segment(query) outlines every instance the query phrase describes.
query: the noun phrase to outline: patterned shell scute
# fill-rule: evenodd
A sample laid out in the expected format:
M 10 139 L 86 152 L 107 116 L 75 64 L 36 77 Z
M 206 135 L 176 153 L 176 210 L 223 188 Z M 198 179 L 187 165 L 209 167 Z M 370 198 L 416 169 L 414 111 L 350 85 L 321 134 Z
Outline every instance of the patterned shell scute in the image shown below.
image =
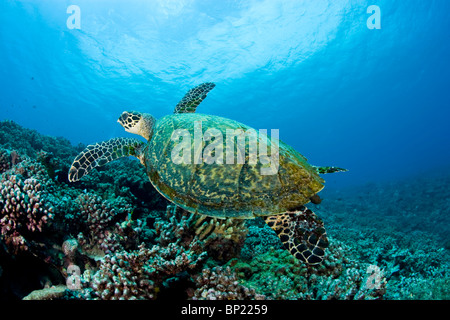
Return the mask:
M 199 114 L 186 113 L 166 116 L 157 121 L 152 138 L 148 143 L 144 161 L 150 181 L 164 196 L 186 210 L 208 216 L 221 217 L 251 218 L 258 216 L 279 214 L 296 208 L 308 202 L 310 197 L 320 191 L 323 187 L 323 181 L 302 155 L 281 141 L 279 143 L 279 170 L 272 175 L 261 175 L 261 169 L 271 164 L 261 164 L 258 158 L 255 165 L 249 162 L 249 138 L 245 139 L 245 151 L 243 163 L 238 163 L 237 158 L 238 151 L 237 144 L 238 140 L 234 136 L 234 149 L 227 149 L 227 134 L 232 130 L 242 129 L 243 133 L 253 129 L 238 122 L 221 117 Z M 205 133 L 210 127 L 222 132 L 223 163 L 194 163 L 196 152 L 195 137 Z M 190 133 L 190 163 L 174 164 L 172 157 L 172 151 L 182 139 L 171 139 L 176 129 L 181 129 Z M 206 155 L 205 149 L 211 144 L 215 142 L 214 138 L 207 141 L 201 140 L 201 145 L 197 144 L 197 154 Z M 226 163 L 228 151 L 234 158 L 233 163 Z M 268 139 L 267 154 L 270 159 L 271 149 L 270 140 Z M 197 124 L 197 130 L 193 129 Z

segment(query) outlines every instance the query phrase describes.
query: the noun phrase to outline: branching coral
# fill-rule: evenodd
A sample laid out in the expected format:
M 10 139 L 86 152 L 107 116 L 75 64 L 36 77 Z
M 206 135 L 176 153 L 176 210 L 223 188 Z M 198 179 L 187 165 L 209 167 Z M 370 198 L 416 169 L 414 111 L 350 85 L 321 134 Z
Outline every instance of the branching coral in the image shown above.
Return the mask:
M 155 228 L 158 236 L 158 242 L 163 245 L 174 242 L 184 245 L 188 244 L 195 239 L 202 243 L 204 250 L 212 257 L 218 260 L 225 261 L 237 256 L 241 249 L 248 231 L 245 225 L 245 220 L 233 219 L 218 219 L 190 213 L 175 206 L 167 206 L 166 219 L 158 219 L 155 224 Z
M 267 298 L 263 295 L 255 293 L 255 289 L 250 289 L 240 284 L 236 274 L 228 267 L 224 268 L 220 267 L 215 267 L 211 269 L 205 268 L 201 274 L 196 277 L 196 283 L 198 287 L 193 293 L 192 300 L 262 300 Z
M 43 177 L 46 171 L 39 164 L 29 160 L 24 160 L 17 166 L 0 175 L 1 188 L 0 193 L 0 220 L 1 234 L 4 239 L 6 244 L 12 248 L 15 252 L 28 249 L 25 235 L 30 232 L 42 232 L 43 228 L 53 217 L 53 212 L 54 208 L 46 201 L 46 193 L 44 189 L 45 181 Z
M 321 300 L 328 300 L 332 299 L 349 300 L 376 299 L 382 298 L 386 291 L 386 280 L 381 272 L 378 283 L 371 284 L 366 271 L 370 270 L 370 268 L 348 268 L 338 277 L 317 276 L 316 274 L 312 274 L 309 278 L 309 286 L 317 289 L 311 292 L 305 292 L 301 294 L 302 298 Z
M 166 249 L 159 246 L 154 246 L 150 249 L 146 248 L 143 243 L 138 249 L 130 252 L 124 251 L 117 252 L 113 254 L 106 255 L 102 261 L 99 269 L 94 275 L 90 283 L 85 281 L 85 286 L 91 286 L 85 290 L 85 297 L 91 299 L 103 299 L 107 300 L 124 299 L 154 299 L 160 289 L 164 280 L 182 271 L 192 271 L 198 268 L 206 256 L 206 253 L 197 254 L 193 248 L 187 250 L 174 244 L 170 244 Z
M 79 196 L 75 201 L 79 208 L 80 218 L 87 229 L 78 235 L 78 241 L 84 251 L 97 254 L 101 254 L 100 250 L 104 253 L 108 253 L 117 249 L 116 244 L 112 239 L 114 236 L 111 232 L 114 226 L 114 221 L 116 216 L 127 217 L 132 211 L 132 207 L 125 199 L 120 197 L 113 200 L 105 200 L 93 193 L 87 193 Z
M 155 295 L 155 286 L 152 277 L 152 270 L 148 268 L 148 260 L 154 256 L 156 250 L 151 250 L 147 249 L 142 245 L 138 251 L 128 252 L 124 251 L 111 255 L 106 255 L 103 260 L 98 271 L 94 275 L 90 283 L 92 289 L 86 289 L 85 294 L 86 298 L 91 299 L 114 300 L 120 300 L 149 299 L 153 299 Z
M 152 248 L 158 252 L 151 261 L 151 268 L 155 271 L 155 275 L 158 279 L 163 280 L 168 276 L 172 276 L 180 272 L 187 271 L 193 271 L 201 265 L 207 257 L 207 252 L 201 251 L 202 248 L 198 241 L 194 240 L 186 247 L 180 246 L 174 243 L 169 244 L 167 247 L 156 246 Z
M 158 238 L 157 240 L 160 245 L 166 245 L 170 243 L 177 242 L 182 243 L 190 243 L 193 239 L 195 235 L 195 232 L 193 232 L 192 227 L 196 219 L 196 215 L 187 212 L 176 206 L 168 205 L 166 211 L 166 215 L 165 219 L 159 218 L 156 220 L 154 225 Z

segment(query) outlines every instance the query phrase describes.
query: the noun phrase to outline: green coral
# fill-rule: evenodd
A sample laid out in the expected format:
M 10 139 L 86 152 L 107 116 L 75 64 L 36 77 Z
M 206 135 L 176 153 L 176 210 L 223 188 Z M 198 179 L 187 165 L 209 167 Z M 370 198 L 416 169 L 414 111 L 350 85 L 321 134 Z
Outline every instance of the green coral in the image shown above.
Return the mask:
M 255 256 L 251 261 L 235 260 L 230 263 L 244 285 L 255 289 L 257 293 L 265 295 L 268 299 L 285 300 L 307 299 L 312 300 L 345 299 L 381 299 L 385 292 L 385 281 L 380 282 L 380 288 L 370 288 L 366 286 L 367 281 L 366 266 L 346 258 L 349 248 L 338 241 L 333 240 L 323 263 L 316 267 L 306 266 L 292 257 L 289 253 L 284 250 L 269 249 L 264 255 Z

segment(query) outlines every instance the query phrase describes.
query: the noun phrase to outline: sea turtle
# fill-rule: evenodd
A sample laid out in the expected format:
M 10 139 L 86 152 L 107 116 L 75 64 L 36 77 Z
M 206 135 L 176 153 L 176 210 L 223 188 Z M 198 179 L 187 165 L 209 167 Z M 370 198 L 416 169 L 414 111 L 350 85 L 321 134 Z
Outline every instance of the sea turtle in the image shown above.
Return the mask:
M 287 250 L 298 259 L 309 264 L 318 264 L 323 260 L 325 248 L 329 245 L 322 221 L 310 210 L 304 206 L 307 202 L 319 203 L 320 199 L 317 194 L 324 186 L 324 181 L 318 174 L 347 170 L 335 167 L 315 167 L 307 163 L 307 159 L 291 147 L 281 141 L 274 141 L 264 134 L 236 121 L 216 116 L 195 113 L 197 106 L 205 99 L 208 92 L 215 87 L 215 83 L 203 83 L 188 91 L 181 101 L 176 105 L 174 113 L 157 120 L 152 115 L 133 111 L 124 111 L 118 120 L 127 132 L 137 134 L 146 139 L 146 143 L 136 138 L 115 138 L 89 146 L 76 157 L 69 171 L 69 181 L 73 182 L 77 181 L 93 169 L 121 157 L 133 156 L 138 158 L 145 167 L 151 183 L 163 196 L 176 205 L 192 213 L 219 218 L 231 218 L 244 219 L 260 217 L 275 231 Z M 254 151 L 259 150 L 261 155 L 262 146 L 271 151 L 266 153 L 265 161 L 254 161 Z M 262 173 L 264 168 L 268 169 L 277 161 L 277 171 Z M 234 145 L 234 137 L 238 141 L 244 141 L 245 148 L 239 148 L 239 144 Z M 253 133 L 257 140 L 251 140 L 249 132 Z M 235 134 L 225 139 L 220 135 Z

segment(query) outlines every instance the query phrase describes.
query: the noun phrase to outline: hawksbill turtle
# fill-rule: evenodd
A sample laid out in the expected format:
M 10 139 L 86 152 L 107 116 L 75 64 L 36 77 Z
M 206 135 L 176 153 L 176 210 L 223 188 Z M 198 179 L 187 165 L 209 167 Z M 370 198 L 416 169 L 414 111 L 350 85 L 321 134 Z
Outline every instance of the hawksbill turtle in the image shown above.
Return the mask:
M 136 138 L 115 138 L 88 146 L 76 157 L 69 171 L 69 182 L 76 182 L 95 167 L 103 165 L 118 158 L 132 156 L 137 157 L 145 167 L 149 178 L 154 187 L 169 201 L 189 212 L 219 218 L 246 219 L 260 217 L 274 230 L 288 251 L 298 259 L 310 265 L 318 264 L 323 260 L 326 248 L 329 243 L 323 223 L 313 212 L 304 206 L 307 202 L 320 203 L 320 197 L 316 194 L 324 188 L 324 181 L 318 174 L 342 171 L 347 170 L 335 167 L 318 167 L 308 164 L 307 159 L 291 147 L 281 141 L 278 142 L 278 171 L 274 174 L 261 174 L 261 168 L 268 165 L 249 162 L 250 139 L 245 139 L 244 161 L 233 163 L 198 161 L 186 161 L 179 163 L 173 162 L 173 151 L 177 144 L 173 133 L 182 131 L 188 135 L 205 134 L 207 130 L 213 128 L 216 132 L 224 134 L 229 130 L 253 130 L 244 124 L 218 116 L 195 113 L 197 107 L 214 87 L 215 83 L 204 83 L 190 89 L 176 106 L 173 114 L 165 116 L 157 120 L 150 114 L 133 111 L 124 111 L 117 120 L 127 132 L 139 135 L 146 139 L 146 143 Z M 203 136 L 199 142 L 182 139 L 186 147 L 194 147 L 194 154 L 204 152 L 218 146 L 227 151 L 236 152 L 237 148 L 232 150 L 227 150 L 224 141 L 219 139 L 208 139 Z M 259 132 L 257 143 L 261 146 L 261 136 Z

